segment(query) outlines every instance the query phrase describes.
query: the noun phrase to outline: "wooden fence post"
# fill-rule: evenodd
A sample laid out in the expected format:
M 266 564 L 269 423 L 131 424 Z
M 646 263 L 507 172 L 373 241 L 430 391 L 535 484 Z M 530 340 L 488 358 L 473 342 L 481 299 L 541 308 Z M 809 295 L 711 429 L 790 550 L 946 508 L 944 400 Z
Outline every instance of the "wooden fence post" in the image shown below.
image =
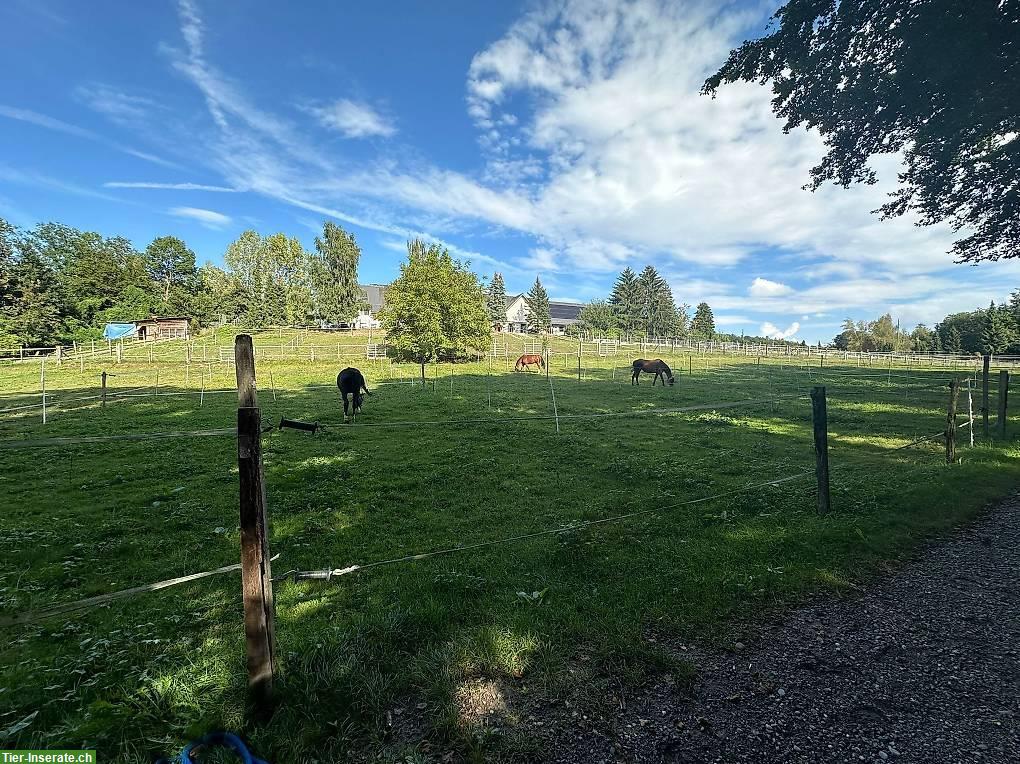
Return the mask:
M 242 583 L 249 691 L 258 713 L 263 713 L 268 709 L 272 688 L 275 659 L 274 606 L 268 537 L 267 511 L 261 448 L 261 414 L 258 408 L 253 347 L 250 335 L 237 335 L 235 342 L 235 363 L 238 394 L 238 450 Z
M 954 378 L 950 384 L 950 397 L 947 409 L 947 421 L 945 434 L 946 444 L 946 460 L 947 464 L 953 464 L 955 461 L 956 447 L 956 418 L 957 400 L 959 389 L 959 380 Z
M 828 461 L 827 430 L 826 391 L 824 386 L 815 386 L 811 392 L 814 440 L 816 459 L 817 505 L 819 513 L 828 513 L 831 509 Z
M 990 355 L 986 353 L 983 357 L 982 386 L 982 402 L 981 409 L 983 424 L 983 435 L 985 439 L 989 439 L 989 385 Z
M 998 411 L 997 428 L 999 437 L 1004 438 L 1006 434 L 1006 427 L 1007 407 L 1009 380 L 1009 372 L 1006 370 L 1000 370 L 999 376 L 998 397 Z
M 101 407 L 105 408 L 107 400 L 107 372 L 104 370 L 101 375 Z

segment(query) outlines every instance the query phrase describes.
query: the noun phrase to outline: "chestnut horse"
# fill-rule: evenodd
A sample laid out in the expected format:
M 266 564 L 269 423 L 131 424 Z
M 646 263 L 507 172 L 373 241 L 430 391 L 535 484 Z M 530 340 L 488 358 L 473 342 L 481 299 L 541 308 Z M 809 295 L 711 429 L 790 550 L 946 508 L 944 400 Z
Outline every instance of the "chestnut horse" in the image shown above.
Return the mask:
M 518 358 L 515 365 L 515 372 L 526 371 L 530 365 L 536 365 L 541 369 L 545 367 L 545 362 L 543 356 L 540 354 L 525 354 Z
M 642 359 L 638 359 L 633 362 L 632 369 L 632 384 L 639 384 L 639 377 L 642 372 L 654 374 L 653 381 L 653 387 L 656 380 L 661 380 L 664 387 L 667 381 L 670 386 L 674 385 L 674 378 L 670 368 L 665 362 L 660 359 L 650 360 Z

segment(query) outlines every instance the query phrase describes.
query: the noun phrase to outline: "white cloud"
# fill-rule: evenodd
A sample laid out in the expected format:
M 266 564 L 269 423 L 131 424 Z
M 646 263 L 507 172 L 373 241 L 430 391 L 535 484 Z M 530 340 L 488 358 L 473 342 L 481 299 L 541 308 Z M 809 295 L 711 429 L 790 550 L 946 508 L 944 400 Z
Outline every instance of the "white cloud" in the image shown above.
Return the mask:
M 391 121 L 367 104 L 344 99 L 339 99 L 329 104 L 322 106 L 308 106 L 304 109 L 315 116 L 323 126 L 341 133 L 347 138 L 357 138 L 377 136 L 390 137 L 398 132 Z
M 212 192 L 224 192 L 231 193 L 238 192 L 239 189 L 227 187 L 219 186 L 190 183 L 170 183 L 148 182 L 127 182 L 111 181 L 103 184 L 104 187 L 113 188 L 147 189 L 168 190 L 190 190 Z
M 754 279 L 751 285 L 748 289 L 748 293 L 753 297 L 773 297 L 788 294 L 792 292 L 792 288 L 785 284 L 758 277 Z
M 92 131 L 34 111 L 0 105 L 0 116 L 34 125 L 99 143 L 116 150 L 162 166 L 174 168 L 179 167 L 174 163 L 157 156 L 126 146 L 121 143 L 100 135 Z
M 169 214 L 180 217 L 194 220 L 209 228 L 216 229 L 221 229 L 233 222 L 232 218 L 224 214 L 210 210 L 200 208 L 188 207 L 175 207 L 168 210 Z
M 791 339 L 796 335 L 800 328 L 800 323 L 795 321 L 784 330 L 780 330 L 775 325 L 770 322 L 766 322 L 762 323 L 759 329 L 760 333 L 764 336 L 776 339 Z
M 259 106 L 230 78 L 211 64 L 204 46 L 205 28 L 194 0 L 178 0 L 184 50 L 170 51 L 171 64 L 200 90 L 216 131 L 203 139 L 209 163 L 231 187 L 254 191 L 298 208 L 383 233 L 392 241 L 419 235 L 442 242 L 459 256 L 508 272 L 558 274 L 588 285 L 627 265 L 655 262 L 674 286 L 676 297 L 694 304 L 704 298 L 717 310 L 736 316 L 768 316 L 783 325 L 798 317 L 822 312 L 869 317 L 894 306 L 917 305 L 929 310 L 982 296 L 989 282 L 970 295 L 946 252 L 953 234 L 944 227 L 915 227 L 911 217 L 883 222 L 870 213 L 894 186 L 899 159 L 892 155 L 875 161 L 882 183 L 845 190 L 827 186 L 812 194 L 801 189 L 825 149 L 817 133 L 798 130 L 786 135 L 771 110 L 769 89 L 748 83 L 724 87 L 715 100 L 699 95 L 700 85 L 740 40 L 758 30 L 768 11 L 759 4 L 723 11 L 711 0 L 675 3 L 664 0 L 561 0 L 540 4 L 474 57 L 466 76 L 467 113 L 477 126 L 484 167 L 474 174 L 447 170 L 424 161 L 418 151 L 394 151 L 382 160 L 332 156 L 308 127 Z M 343 134 L 386 134 L 394 125 L 365 105 L 343 100 L 309 107 Z M 449 236 L 478 231 L 523 234 L 522 254 L 509 263 L 451 244 Z M 981 266 L 1001 284 L 1018 277 L 1019 270 L 1003 264 Z M 745 283 L 756 270 L 782 277 Z
M 104 115 L 115 123 L 132 126 L 144 121 L 154 110 L 161 108 L 153 99 L 123 92 L 109 85 L 101 83 L 91 83 L 78 86 L 75 90 L 75 98 L 93 110 Z

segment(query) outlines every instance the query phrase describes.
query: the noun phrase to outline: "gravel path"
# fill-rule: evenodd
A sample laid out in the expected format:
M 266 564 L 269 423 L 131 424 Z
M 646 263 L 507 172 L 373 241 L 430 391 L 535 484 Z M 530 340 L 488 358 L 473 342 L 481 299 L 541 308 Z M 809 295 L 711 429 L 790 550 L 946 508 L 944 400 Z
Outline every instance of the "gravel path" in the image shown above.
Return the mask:
M 553 725 L 539 760 L 562 762 L 678 762 L 689 764 L 716 762 L 922 762 L 929 764 L 1020 762 L 1020 497 L 1013 496 L 979 522 L 933 546 L 902 569 L 872 585 L 856 599 L 820 601 L 790 614 L 781 623 L 760 627 L 758 635 L 732 653 L 708 653 L 692 648 L 676 648 L 698 668 L 700 679 L 692 693 L 679 692 L 666 679 L 646 689 L 612 720 L 572 725 L 568 720 Z

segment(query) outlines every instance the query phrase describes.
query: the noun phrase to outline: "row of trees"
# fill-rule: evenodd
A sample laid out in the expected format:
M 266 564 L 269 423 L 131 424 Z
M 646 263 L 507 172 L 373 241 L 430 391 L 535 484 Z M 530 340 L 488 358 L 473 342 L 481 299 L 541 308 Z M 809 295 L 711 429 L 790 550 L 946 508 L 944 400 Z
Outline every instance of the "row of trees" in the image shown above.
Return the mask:
M 1020 354 L 1020 291 L 1015 291 L 1007 302 L 998 305 L 992 302 L 988 309 L 950 314 L 932 328 L 921 323 L 909 334 L 901 329 L 898 322 L 894 322 L 890 314 L 886 314 L 871 322 L 846 320 L 840 333 L 833 340 L 833 346 L 839 349 L 854 351 L 977 354 Z
M 153 315 L 187 315 L 199 326 L 222 320 L 235 320 L 248 327 L 321 321 L 339 323 L 352 320 L 364 305 L 357 279 L 360 250 L 352 234 L 327 221 L 312 253 L 305 250 L 297 239 L 280 233 L 264 237 L 248 230 L 226 249 L 225 269 L 209 264 L 197 268 L 195 253 L 180 239 L 170 236 L 157 237 L 142 251 L 137 251 L 127 239 L 83 231 L 58 223 L 43 223 L 30 230 L 18 229 L 0 218 L 0 347 L 43 345 L 99 338 L 105 323 L 140 319 Z

